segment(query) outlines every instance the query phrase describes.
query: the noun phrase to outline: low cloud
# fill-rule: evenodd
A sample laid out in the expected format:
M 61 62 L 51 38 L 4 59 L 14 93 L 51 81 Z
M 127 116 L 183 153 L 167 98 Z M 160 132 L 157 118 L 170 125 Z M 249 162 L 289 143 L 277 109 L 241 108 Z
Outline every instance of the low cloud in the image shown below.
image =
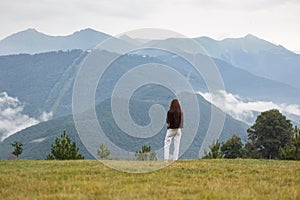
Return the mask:
M 206 93 L 199 92 L 199 94 L 214 105 L 221 109 L 236 119 L 243 121 L 249 124 L 252 124 L 256 118 L 256 114 L 262 112 L 272 109 L 277 109 L 284 114 L 288 116 L 300 116 L 300 109 L 299 105 L 293 104 L 286 104 L 284 103 L 278 104 L 271 101 L 249 101 L 240 97 L 240 96 L 230 93 L 225 92 L 227 91 L 220 91 L 216 94 Z
M 51 119 L 52 119 L 53 115 L 53 113 L 51 112 L 45 112 L 45 111 L 40 115 L 39 120 L 40 121 L 47 121 Z
M 52 112 L 46 113 L 48 112 L 43 112 L 39 118 L 37 119 L 29 116 L 23 113 L 23 111 L 24 105 L 16 98 L 9 96 L 6 92 L 2 92 L 1 94 L 0 92 L 0 141 L 2 141 L 6 138 L 15 133 L 21 130 L 44 121 L 46 121 L 52 118 Z
M 39 143 L 45 140 L 46 139 L 48 138 L 46 137 L 42 138 L 39 138 L 31 141 L 31 143 Z

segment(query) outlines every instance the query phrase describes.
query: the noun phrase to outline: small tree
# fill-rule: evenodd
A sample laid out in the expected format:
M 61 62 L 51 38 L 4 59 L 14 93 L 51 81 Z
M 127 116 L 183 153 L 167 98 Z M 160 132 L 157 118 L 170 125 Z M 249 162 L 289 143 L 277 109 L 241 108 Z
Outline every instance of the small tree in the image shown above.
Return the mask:
M 142 161 L 147 160 L 148 156 L 149 152 L 150 153 L 151 148 L 152 147 L 143 145 L 142 148 L 142 150 L 136 151 L 135 155 L 137 159 L 137 160 L 141 160 Z
M 110 154 L 110 150 L 103 145 L 105 144 L 101 144 L 98 150 L 97 149 L 97 153 L 100 159 L 106 159 Z
M 208 153 L 205 149 L 204 153 L 204 157 L 202 158 L 207 159 L 211 159 L 222 158 L 223 156 L 223 155 L 220 150 L 221 144 L 217 139 L 216 141 L 214 141 L 212 145 L 208 148 L 210 148 L 210 150 Z
M 12 150 L 12 154 L 16 156 L 17 156 L 18 159 L 20 154 L 21 156 L 23 149 L 23 144 L 20 142 L 14 141 L 11 145 L 15 148 L 13 152 Z
M 149 160 L 157 160 L 156 153 L 154 152 L 150 152 L 151 150 L 151 146 L 144 146 L 146 145 L 142 146 L 142 150 L 136 151 L 135 155 L 137 160 L 143 161 L 148 160 L 149 157 Z
M 156 153 L 155 152 L 151 152 L 149 158 L 149 160 L 153 161 L 157 160 Z
M 48 154 L 46 158 L 48 160 L 55 160 L 53 159 L 60 160 L 71 160 L 84 159 L 84 157 L 80 154 L 78 153 L 79 149 L 79 148 L 76 147 L 76 143 L 75 142 L 71 143 L 71 139 L 69 137 L 66 133 L 66 131 L 65 130 L 61 136 L 61 140 L 60 138 L 56 138 L 55 140 L 55 144 L 52 144 L 51 147 L 51 154 Z
M 234 135 L 224 143 L 222 143 L 221 150 L 221 154 L 225 155 L 224 156 L 224 158 L 240 158 L 244 157 L 244 154 L 243 145 L 241 141 L 241 138 L 235 135 Z

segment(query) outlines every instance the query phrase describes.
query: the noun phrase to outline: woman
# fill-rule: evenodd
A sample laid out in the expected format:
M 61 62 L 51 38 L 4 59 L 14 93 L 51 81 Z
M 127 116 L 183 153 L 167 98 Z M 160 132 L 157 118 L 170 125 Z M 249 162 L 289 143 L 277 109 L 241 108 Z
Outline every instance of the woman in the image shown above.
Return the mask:
M 183 113 L 181 109 L 181 107 L 178 100 L 177 99 L 173 99 L 170 105 L 169 111 L 168 111 L 166 120 L 167 126 L 167 131 L 164 143 L 164 158 L 166 161 L 169 160 L 169 152 L 171 141 L 174 137 L 174 146 L 173 161 L 178 160 L 179 149 L 180 141 L 182 133 L 181 132 L 181 128 L 183 128 Z

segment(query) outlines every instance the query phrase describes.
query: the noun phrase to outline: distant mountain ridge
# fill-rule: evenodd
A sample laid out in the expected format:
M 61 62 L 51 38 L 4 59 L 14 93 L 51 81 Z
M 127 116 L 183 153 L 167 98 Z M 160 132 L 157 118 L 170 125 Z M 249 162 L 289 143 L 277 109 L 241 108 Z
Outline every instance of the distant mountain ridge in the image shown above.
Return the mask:
M 218 41 L 208 37 L 200 37 L 194 38 L 206 51 L 212 57 L 220 59 L 237 67 L 245 70 L 255 75 L 288 84 L 299 89 L 300 87 L 300 81 L 298 77 L 300 73 L 300 55 L 288 50 L 280 45 L 276 45 L 248 33 L 245 37 L 237 38 L 229 38 Z M 25 53 L 32 54 L 53 51 L 79 49 L 84 50 L 93 49 L 100 43 L 113 36 L 88 28 L 66 36 L 51 36 L 41 33 L 34 29 L 28 29 L 11 35 L 0 41 L 0 55 L 7 55 Z M 148 45 L 155 43 L 169 46 L 170 44 L 179 48 L 189 49 L 182 38 L 170 38 L 163 40 L 153 40 L 146 43 Z M 116 44 L 120 46 L 133 45 L 141 44 L 140 39 L 131 38 L 126 35 L 124 35 L 119 38 L 115 38 L 117 43 Z
M 92 49 L 98 44 L 111 36 L 107 34 L 90 29 L 91 28 L 81 30 L 73 33 L 73 34 L 65 36 L 50 36 L 37 31 L 37 30 L 31 28 L 26 30 L 13 34 L 7 37 L 0 41 L 0 55 L 6 55 L 24 53 L 32 54 L 53 51 L 64 50 L 81 49 L 83 50 Z
M 287 49 L 280 45 L 276 45 L 252 35 L 250 33 L 244 37 L 240 38 L 230 38 L 219 41 L 217 41 L 207 37 L 194 38 L 203 46 L 210 56 L 221 59 L 235 66 L 248 71 L 256 75 L 273 80 L 288 84 L 295 87 L 300 88 L 299 73 L 300 75 L 300 55 L 293 52 Z

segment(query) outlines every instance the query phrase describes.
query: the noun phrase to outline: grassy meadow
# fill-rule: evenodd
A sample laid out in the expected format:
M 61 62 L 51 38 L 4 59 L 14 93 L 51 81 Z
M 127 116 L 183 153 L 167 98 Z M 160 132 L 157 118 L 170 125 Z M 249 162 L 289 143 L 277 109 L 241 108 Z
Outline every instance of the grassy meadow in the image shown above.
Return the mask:
M 185 160 L 179 161 L 157 171 L 146 173 L 127 173 L 118 171 L 110 168 L 97 161 L 82 160 L 80 161 L 64 161 L 22 160 L 0 161 L 0 199 L 10 200 L 22 199 L 127 199 L 281 199 L 300 199 L 300 162 L 292 161 L 256 160 L 244 160 L 240 159 L 232 160 L 218 159 L 220 160 Z

